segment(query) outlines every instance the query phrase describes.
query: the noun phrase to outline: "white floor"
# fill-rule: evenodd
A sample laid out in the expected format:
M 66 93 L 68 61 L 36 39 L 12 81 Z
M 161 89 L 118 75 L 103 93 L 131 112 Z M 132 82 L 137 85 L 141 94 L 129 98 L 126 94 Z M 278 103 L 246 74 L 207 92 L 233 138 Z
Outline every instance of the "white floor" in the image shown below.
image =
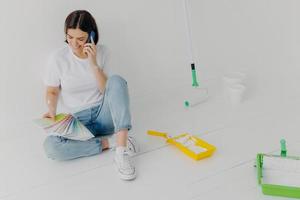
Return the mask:
M 219 79 L 205 80 L 205 86 L 209 88 L 210 98 L 207 102 L 191 109 L 184 109 L 183 104 L 184 97 L 178 92 L 178 88 L 152 93 L 139 98 L 132 98 L 132 108 L 134 128 L 133 132 L 141 146 L 141 152 L 134 159 L 138 172 L 138 178 L 131 182 L 121 181 L 117 176 L 112 162 L 113 152 L 106 152 L 100 155 L 66 162 L 58 162 L 47 159 L 43 152 L 42 143 L 45 137 L 40 129 L 32 124 L 29 118 L 12 129 L 19 132 L 20 137 L 0 141 L 0 198 L 5 200 L 66 199 L 78 200 L 87 199 L 160 199 L 165 200 L 169 199 L 188 200 L 204 199 L 208 200 L 217 199 L 286 199 L 278 197 L 272 197 L 263 195 L 256 179 L 256 171 L 253 165 L 257 153 L 262 152 L 266 153 L 270 152 L 278 153 L 280 147 L 279 140 L 284 137 L 287 141 L 288 155 L 300 155 L 300 128 L 299 124 L 300 116 L 300 109 L 296 106 L 300 99 L 296 96 L 292 99 L 277 98 L 276 92 L 265 93 L 264 91 L 249 92 L 244 102 L 237 106 L 231 106 L 223 92 Z M 183 154 L 172 146 L 166 145 L 163 138 L 148 136 L 145 132 L 150 129 L 167 132 L 174 135 L 186 132 L 197 135 L 217 147 L 217 151 L 212 157 L 198 161 L 193 160 Z

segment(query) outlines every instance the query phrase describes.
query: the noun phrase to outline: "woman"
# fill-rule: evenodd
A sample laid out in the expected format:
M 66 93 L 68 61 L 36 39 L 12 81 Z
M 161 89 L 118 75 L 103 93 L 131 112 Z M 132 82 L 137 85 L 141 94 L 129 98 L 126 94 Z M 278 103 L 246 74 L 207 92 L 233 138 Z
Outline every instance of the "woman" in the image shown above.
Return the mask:
M 58 99 L 59 98 L 68 111 L 80 121 L 96 136 L 108 136 L 116 133 L 116 145 L 109 139 L 96 137 L 86 141 L 80 141 L 72 140 L 57 136 L 48 136 L 44 143 L 45 152 L 49 158 L 60 160 L 67 160 L 81 157 L 94 155 L 112 147 L 116 146 L 116 151 L 114 161 L 121 179 L 128 180 L 133 180 L 136 176 L 136 172 L 130 158 L 131 153 L 136 153 L 136 145 L 132 137 L 128 136 L 128 132 L 131 128 L 131 121 L 127 83 L 122 77 L 115 75 L 108 77 L 108 70 L 106 66 L 107 60 L 107 50 L 101 45 L 96 45 L 99 39 L 97 26 L 95 20 L 89 12 L 82 10 L 78 10 L 69 14 L 65 21 L 65 25 L 66 45 L 53 53 L 49 60 L 44 81 L 46 86 L 46 100 L 48 108 L 48 112 L 42 117 L 54 120 L 55 118 Z

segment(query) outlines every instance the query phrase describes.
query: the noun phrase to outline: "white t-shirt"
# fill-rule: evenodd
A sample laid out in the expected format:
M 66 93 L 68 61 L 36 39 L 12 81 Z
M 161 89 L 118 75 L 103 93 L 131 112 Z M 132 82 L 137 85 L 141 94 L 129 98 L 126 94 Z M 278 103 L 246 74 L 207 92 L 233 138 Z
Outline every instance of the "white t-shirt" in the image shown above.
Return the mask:
M 53 53 L 50 57 L 46 66 L 45 74 L 44 79 L 44 84 L 47 86 L 60 87 L 61 89 L 60 96 L 59 100 L 63 109 L 67 112 L 73 113 L 101 104 L 103 96 L 99 89 L 95 76 L 91 68 L 90 68 L 88 59 L 82 59 L 76 56 L 68 45 L 64 45 L 64 46 Z M 103 69 L 105 74 L 109 77 L 109 73 L 106 66 L 107 64 L 108 55 L 107 48 L 102 45 L 97 45 L 97 62 L 99 66 Z

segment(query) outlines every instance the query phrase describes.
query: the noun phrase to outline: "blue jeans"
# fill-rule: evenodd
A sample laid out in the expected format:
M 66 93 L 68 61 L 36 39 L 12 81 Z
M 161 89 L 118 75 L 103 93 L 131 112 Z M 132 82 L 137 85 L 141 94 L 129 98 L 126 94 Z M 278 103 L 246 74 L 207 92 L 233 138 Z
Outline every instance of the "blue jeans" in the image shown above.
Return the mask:
M 131 118 L 129 106 L 129 99 L 127 83 L 123 78 L 117 75 L 115 75 L 110 77 L 107 81 L 103 100 L 100 105 L 72 114 L 87 127 L 96 137 L 86 141 L 79 141 L 67 139 L 59 136 L 48 136 L 44 142 L 44 147 L 47 157 L 57 160 L 68 160 L 86 156 L 89 156 L 101 153 L 102 151 L 101 138 L 96 136 L 104 136 L 111 135 L 122 129 L 131 130 Z

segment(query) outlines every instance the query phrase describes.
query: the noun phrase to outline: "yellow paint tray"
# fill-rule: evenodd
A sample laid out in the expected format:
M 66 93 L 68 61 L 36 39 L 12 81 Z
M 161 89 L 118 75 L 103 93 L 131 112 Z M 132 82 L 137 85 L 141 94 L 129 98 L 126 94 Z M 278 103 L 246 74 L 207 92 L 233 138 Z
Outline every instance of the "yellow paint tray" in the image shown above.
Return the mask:
M 174 145 L 180 150 L 188 156 L 196 160 L 198 160 L 211 156 L 216 149 L 217 148 L 195 136 L 191 135 L 187 133 L 184 133 L 174 137 L 169 137 L 167 133 L 155 131 L 153 130 L 148 130 L 148 135 L 164 137 L 165 138 L 167 143 Z

